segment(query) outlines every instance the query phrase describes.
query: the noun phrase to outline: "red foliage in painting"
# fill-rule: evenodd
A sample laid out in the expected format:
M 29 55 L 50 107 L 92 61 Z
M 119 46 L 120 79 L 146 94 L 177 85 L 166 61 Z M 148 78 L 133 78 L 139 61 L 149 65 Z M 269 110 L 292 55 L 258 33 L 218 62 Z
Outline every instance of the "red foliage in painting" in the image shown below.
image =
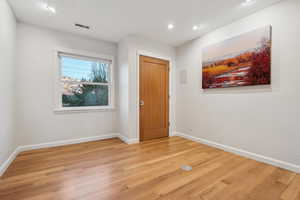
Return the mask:
M 202 85 L 204 89 L 210 88 L 209 87 L 209 85 L 214 83 L 214 79 L 213 77 L 208 74 L 210 73 L 204 72 L 202 74 Z
M 249 71 L 248 75 L 249 81 L 251 85 L 266 84 L 270 84 L 271 80 L 271 50 L 269 45 L 267 44 L 265 44 L 261 50 L 261 51 L 254 53 L 253 54 L 251 59 L 252 63 L 252 66 Z

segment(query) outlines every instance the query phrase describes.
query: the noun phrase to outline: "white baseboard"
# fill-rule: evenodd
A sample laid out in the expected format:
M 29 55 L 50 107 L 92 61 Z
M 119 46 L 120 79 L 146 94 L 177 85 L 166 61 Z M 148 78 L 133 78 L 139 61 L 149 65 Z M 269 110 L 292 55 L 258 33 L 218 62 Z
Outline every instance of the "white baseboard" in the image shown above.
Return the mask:
M 169 137 L 178 136 L 180 136 L 176 133 L 178 132 L 169 132 Z
M 139 143 L 139 140 L 137 138 L 131 139 L 129 139 L 123 135 L 120 134 L 118 137 L 120 137 L 118 138 L 124 142 L 124 143 L 129 144 L 134 144 Z
M 19 148 L 19 152 L 44 148 L 48 148 L 52 147 L 63 146 L 73 144 L 77 144 L 81 143 L 94 141 L 108 139 L 112 138 L 116 138 L 120 135 L 118 134 L 111 134 L 107 135 L 103 135 L 90 137 L 76 139 L 57 141 L 48 143 L 44 143 L 33 145 L 29 145 L 17 147 Z
M 39 149 L 46 148 L 62 146 L 73 144 L 77 144 L 87 142 L 95 141 L 113 138 L 118 138 L 120 139 L 127 144 L 132 144 L 139 143 L 138 139 L 129 139 L 126 137 L 118 133 L 113 133 L 108 135 L 104 135 L 89 137 L 76 139 L 57 141 L 48 143 L 44 143 L 32 145 L 26 145 L 17 147 L 15 150 L 9 157 L 0 167 L 0 177 L 2 176 L 9 166 L 17 156 L 20 153 L 26 151 Z
M 2 176 L 9 166 L 17 156 L 19 153 L 30 150 L 53 147 L 68 145 L 100 140 L 112 138 L 119 138 L 127 144 L 134 144 L 139 142 L 137 138 L 133 139 L 129 139 L 123 135 L 117 134 L 113 134 L 98 136 L 84 138 L 68 140 L 52 142 L 50 143 L 45 143 L 33 145 L 19 146 L 0 167 L 0 177 Z M 177 132 L 174 132 L 169 135 L 172 136 L 179 136 L 204 144 L 224 150 L 233 153 L 259 161 L 289 170 L 300 173 L 300 166 L 290 163 L 253 153 L 240 149 L 221 144 L 200 138 L 197 138 L 186 134 Z
M 48 143 L 44 143 L 32 145 L 18 146 L 15 150 L 9 157 L 0 167 L 0 177 L 2 176 L 13 161 L 17 156 L 20 153 L 26 151 L 38 149 L 47 148 L 53 147 L 62 146 L 73 144 L 77 144 L 87 142 L 95 141 L 113 138 L 117 138 L 121 135 L 116 133 L 114 134 L 113 132 L 113 134 L 97 136 L 83 138 L 67 140 L 57 141 Z
M 2 176 L 10 165 L 15 159 L 19 153 L 19 148 L 16 148 L 14 152 L 12 152 L 12 153 L 9 157 L 0 167 L 0 177 Z
M 244 150 L 229 146 L 214 142 L 205 139 L 194 137 L 183 133 L 177 132 L 172 133 L 173 136 L 180 136 L 187 139 L 214 147 L 229 152 L 242 156 L 249 158 L 278 167 L 299 173 L 300 173 L 300 166 L 298 165 L 279 160 L 261 155 L 250 152 Z

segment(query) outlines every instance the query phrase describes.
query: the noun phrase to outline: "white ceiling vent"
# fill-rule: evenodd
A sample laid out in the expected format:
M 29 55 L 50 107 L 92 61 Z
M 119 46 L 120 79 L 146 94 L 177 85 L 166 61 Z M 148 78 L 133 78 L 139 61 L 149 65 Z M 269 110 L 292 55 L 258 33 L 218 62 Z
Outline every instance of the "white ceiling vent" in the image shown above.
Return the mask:
M 90 26 L 85 25 L 77 23 L 75 23 L 75 26 L 83 29 L 88 29 L 86 30 L 90 29 Z

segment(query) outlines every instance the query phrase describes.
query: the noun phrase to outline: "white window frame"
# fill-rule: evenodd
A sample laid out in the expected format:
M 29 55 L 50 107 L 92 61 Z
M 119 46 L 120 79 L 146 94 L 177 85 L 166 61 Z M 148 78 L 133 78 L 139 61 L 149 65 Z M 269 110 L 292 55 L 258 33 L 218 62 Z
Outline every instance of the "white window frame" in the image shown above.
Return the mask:
M 54 50 L 54 61 L 55 77 L 54 84 L 55 82 L 54 93 L 54 112 L 60 113 L 71 112 L 84 112 L 101 111 L 105 111 L 114 110 L 115 108 L 115 95 L 114 66 L 114 57 L 109 55 L 102 55 L 89 52 L 71 49 L 58 48 Z M 100 84 L 103 85 L 108 85 L 109 87 L 109 105 L 107 106 L 94 106 L 72 107 L 63 107 L 62 103 L 62 99 L 63 89 L 61 81 L 61 72 L 60 57 L 59 59 L 60 54 L 69 55 L 70 57 L 92 59 L 107 60 L 111 60 L 110 71 L 110 83 L 106 84 Z M 94 84 L 92 83 L 87 83 L 90 84 Z

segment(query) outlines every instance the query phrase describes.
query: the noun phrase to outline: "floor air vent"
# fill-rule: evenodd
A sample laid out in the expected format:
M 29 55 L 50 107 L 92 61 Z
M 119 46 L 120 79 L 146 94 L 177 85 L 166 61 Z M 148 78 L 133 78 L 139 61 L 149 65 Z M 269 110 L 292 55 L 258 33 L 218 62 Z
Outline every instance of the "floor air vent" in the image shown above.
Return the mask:
M 191 171 L 192 169 L 192 167 L 188 165 L 185 165 L 181 166 L 181 169 L 185 171 Z

